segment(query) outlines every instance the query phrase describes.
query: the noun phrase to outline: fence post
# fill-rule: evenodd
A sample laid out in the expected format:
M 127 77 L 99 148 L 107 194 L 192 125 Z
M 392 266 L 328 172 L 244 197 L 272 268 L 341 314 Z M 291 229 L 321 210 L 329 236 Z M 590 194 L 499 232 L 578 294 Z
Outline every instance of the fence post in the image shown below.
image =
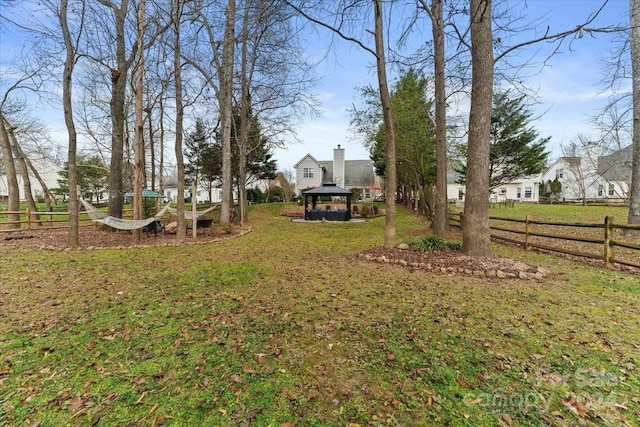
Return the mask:
M 525 229 L 525 249 L 526 251 L 530 250 L 530 245 L 529 241 L 530 237 L 530 214 L 526 214 Z
M 613 247 L 610 243 L 612 238 L 614 227 L 613 228 L 614 217 L 610 216 L 605 216 L 604 225 L 604 250 L 603 254 L 604 258 L 604 265 L 606 268 L 610 267 L 610 259 L 613 258 Z
M 25 210 L 27 227 L 27 231 L 31 229 L 31 214 L 30 209 L 28 206 Z

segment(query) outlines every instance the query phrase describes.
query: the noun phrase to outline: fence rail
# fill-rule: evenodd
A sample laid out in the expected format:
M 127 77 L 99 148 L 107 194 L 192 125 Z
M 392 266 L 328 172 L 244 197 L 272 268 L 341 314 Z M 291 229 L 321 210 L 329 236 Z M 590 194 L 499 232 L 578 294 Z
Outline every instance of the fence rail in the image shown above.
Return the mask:
M 607 216 L 601 224 L 575 223 L 544 221 L 534 221 L 528 214 L 524 220 L 494 216 L 489 216 L 492 239 L 507 242 L 521 246 L 526 250 L 537 249 L 593 259 L 602 260 L 605 267 L 609 268 L 617 264 L 633 267 L 640 268 L 640 243 L 628 240 L 617 231 L 622 230 L 634 230 L 640 232 L 640 225 L 616 224 L 613 217 Z M 449 221 L 452 225 L 460 227 L 463 220 L 463 213 L 449 213 Z M 568 248 L 558 245 L 558 241 L 578 242 L 574 248 Z M 507 226 L 503 223 L 514 223 L 525 225 L 520 229 Z M 581 235 L 570 233 L 576 229 L 580 229 Z M 544 231 L 534 230 L 540 226 L 545 227 Z M 556 233 L 548 230 L 556 227 Z M 600 251 L 588 251 L 595 247 Z

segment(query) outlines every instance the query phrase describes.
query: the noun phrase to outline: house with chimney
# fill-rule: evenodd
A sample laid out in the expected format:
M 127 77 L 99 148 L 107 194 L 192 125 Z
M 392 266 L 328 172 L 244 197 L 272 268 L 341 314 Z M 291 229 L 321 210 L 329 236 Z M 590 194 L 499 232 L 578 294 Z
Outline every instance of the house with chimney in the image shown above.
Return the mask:
M 601 201 L 612 202 L 628 200 L 631 182 L 632 162 L 632 144 L 606 155 L 600 155 L 600 145 L 593 143 L 583 145 L 576 156 L 559 157 L 542 175 L 545 185 L 557 178 L 562 185 L 562 189 L 557 198 L 561 201 Z
M 360 188 L 362 200 L 370 201 L 382 195 L 382 177 L 376 176 L 373 161 L 369 159 L 363 160 L 345 160 L 345 149 L 338 145 L 333 151 L 333 159 L 318 161 L 312 154 L 307 154 L 294 165 L 296 176 L 296 193 L 299 194 L 304 190 L 318 187 L 325 183 L 333 183 L 340 187 L 348 190 Z

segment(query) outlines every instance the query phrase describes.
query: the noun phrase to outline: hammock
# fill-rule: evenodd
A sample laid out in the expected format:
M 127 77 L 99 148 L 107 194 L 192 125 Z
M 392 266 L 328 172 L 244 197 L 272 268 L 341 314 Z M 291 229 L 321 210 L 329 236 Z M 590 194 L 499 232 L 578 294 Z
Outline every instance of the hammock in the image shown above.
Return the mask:
M 140 220 L 129 220 L 108 216 L 106 213 L 98 211 L 96 207 L 92 205 L 84 199 L 80 199 L 80 200 L 89 216 L 92 221 L 101 223 L 116 229 L 123 230 L 134 230 L 142 228 L 161 218 L 166 214 L 170 207 L 170 202 L 164 207 L 153 217 Z
M 219 205 L 216 205 L 204 210 L 196 212 L 196 219 L 197 219 L 214 210 L 218 208 Z M 184 216 L 186 220 L 193 220 L 193 213 L 194 212 L 185 210 L 184 212 Z M 177 215 L 177 210 L 178 209 L 169 207 L 168 212 L 173 215 Z

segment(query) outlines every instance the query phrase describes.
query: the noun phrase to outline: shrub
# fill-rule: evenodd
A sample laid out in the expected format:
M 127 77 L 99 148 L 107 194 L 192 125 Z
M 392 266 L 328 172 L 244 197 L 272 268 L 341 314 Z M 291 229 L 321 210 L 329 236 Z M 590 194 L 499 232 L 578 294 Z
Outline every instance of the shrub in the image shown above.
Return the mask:
M 372 213 L 372 215 L 378 215 L 378 213 L 379 211 L 377 206 L 376 205 L 372 205 L 371 209 Z
M 361 212 L 361 216 L 364 218 L 366 218 L 370 216 L 370 210 L 368 206 L 363 206 Z
M 461 250 L 461 244 L 457 242 L 451 242 L 439 237 L 435 235 L 428 235 L 421 238 L 410 241 L 409 244 L 410 247 L 419 252 L 432 252 L 436 253 L 441 251 L 445 249 L 457 250 Z
M 355 214 L 358 214 L 359 210 L 358 205 L 354 205 L 352 208 L 352 212 Z

